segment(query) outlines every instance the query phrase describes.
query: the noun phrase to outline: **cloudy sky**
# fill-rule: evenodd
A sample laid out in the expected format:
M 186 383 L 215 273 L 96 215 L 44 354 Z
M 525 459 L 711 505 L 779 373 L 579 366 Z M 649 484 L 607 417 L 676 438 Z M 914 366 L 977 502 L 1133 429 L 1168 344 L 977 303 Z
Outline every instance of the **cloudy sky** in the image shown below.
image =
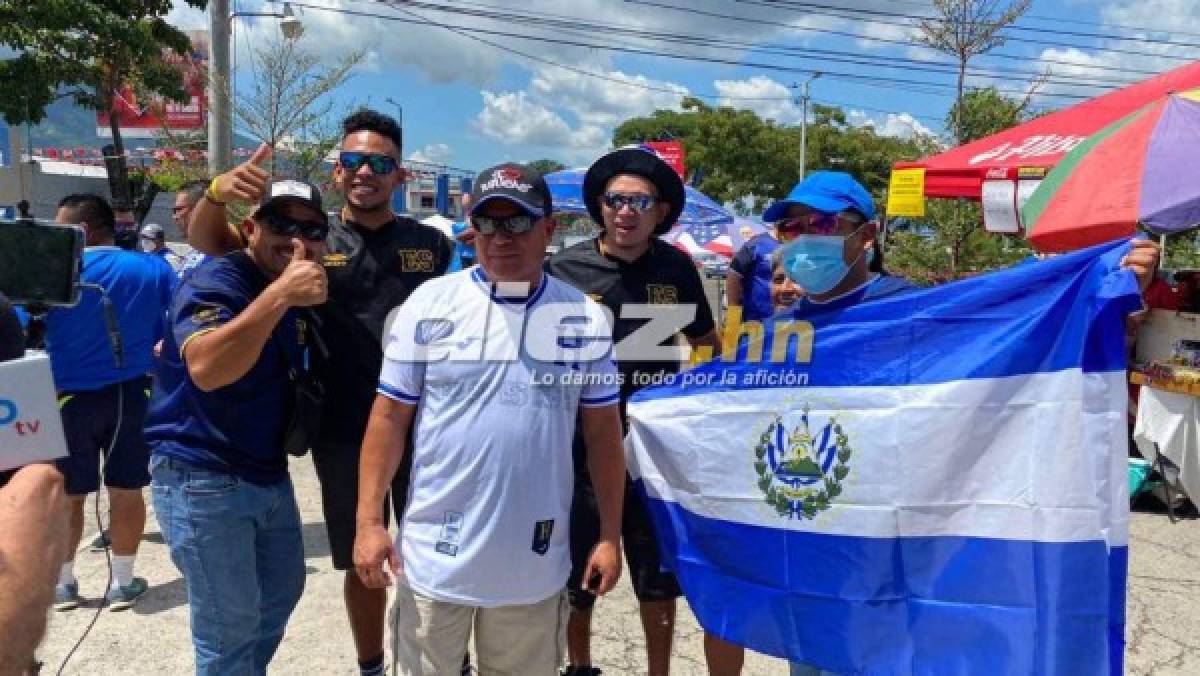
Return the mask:
M 812 100 L 843 107 L 854 124 L 870 124 L 886 134 L 941 133 L 956 81 L 947 57 L 910 44 L 918 17 L 929 12 L 930 2 L 918 0 L 623 0 L 308 0 L 291 3 L 305 25 L 304 45 L 331 62 L 356 47 L 368 50 L 367 59 L 338 94 L 338 104 L 365 103 L 395 115 L 402 106 L 407 157 L 475 170 L 500 161 L 551 158 L 570 164 L 584 164 L 610 146 L 612 128 L 627 117 L 678 107 L 683 95 L 698 96 L 712 103 L 747 108 L 786 124 L 800 121 L 796 84 L 822 73 L 811 85 Z M 992 85 L 1020 97 L 1038 73 L 1046 75 L 1033 100 L 1040 108 L 1056 108 L 1200 58 L 1200 3 L 1195 0 L 1037 0 L 1007 44 L 973 63 L 968 85 Z M 248 51 L 279 31 L 276 18 L 235 17 L 236 87 L 249 92 Z M 205 14 L 178 7 L 170 19 L 182 28 L 205 28 Z M 235 0 L 235 13 L 279 11 L 283 3 Z

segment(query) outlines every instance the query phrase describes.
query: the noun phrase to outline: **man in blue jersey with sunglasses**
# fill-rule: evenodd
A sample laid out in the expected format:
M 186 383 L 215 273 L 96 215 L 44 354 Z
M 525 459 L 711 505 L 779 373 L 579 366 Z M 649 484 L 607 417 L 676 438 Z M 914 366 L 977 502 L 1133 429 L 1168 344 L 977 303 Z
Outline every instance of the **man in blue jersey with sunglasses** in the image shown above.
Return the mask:
M 346 571 L 343 591 L 361 672 L 365 674 L 382 674 L 386 592 L 365 587 L 352 568 L 358 481 L 359 454 L 383 359 L 381 341 L 389 314 L 425 281 L 444 274 L 453 256 L 454 244 L 438 230 L 392 213 L 392 195 L 403 183 L 401 160 L 402 132 L 393 118 L 364 108 L 343 120 L 343 138 L 333 177 L 333 186 L 347 200 L 339 218 L 333 218 L 323 261 L 329 280 L 329 301 L 318 309 L 319 331 L 331 355 L 317 367 L 325 388 L 320 432 L 312 453 L 322 491 L 322 503 L 335 569 Z M 227 223 L 224 203 L 234 200 L 255 202 L 261 197 L 269 176 L 259 164 L 271 153 L 265 146 L 250 161 L 216 178 L 194 210 L 188 237 L 194 247 L 213 256 L 243 247 L 241 234 Z M 408 463 L 400 467 L 391 486 L 393 512 L 399 517 L 407 491 Z

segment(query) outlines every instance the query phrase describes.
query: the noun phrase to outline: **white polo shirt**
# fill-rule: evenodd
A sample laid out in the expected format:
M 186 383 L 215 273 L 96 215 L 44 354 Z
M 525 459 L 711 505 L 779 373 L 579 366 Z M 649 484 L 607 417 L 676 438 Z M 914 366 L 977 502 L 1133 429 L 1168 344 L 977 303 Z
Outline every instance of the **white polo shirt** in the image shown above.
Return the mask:
M 568 529 L 573 486 L 572 442 L 579 407 L 613 406 L 619 401 L 618 375 L 611 357 L 611 325 L 603 309 L 574 288 L 544 274 L 534 293 L 513 297 L 504 284 L 494 285 L 478 266 L 423 283 L 400 308 L 389 332 L 378 392 L 418 407 L 413 428 L 413 466 L 403 527 L 397 541 L 409 585 L 420 594 L 441 601 L 483 607 L 532 604 L 563 590 L 570 568 Z M 568 347 L 583 344 L 570 336 L 603 336 L 587 342 L 600 357 L 586 362 Z

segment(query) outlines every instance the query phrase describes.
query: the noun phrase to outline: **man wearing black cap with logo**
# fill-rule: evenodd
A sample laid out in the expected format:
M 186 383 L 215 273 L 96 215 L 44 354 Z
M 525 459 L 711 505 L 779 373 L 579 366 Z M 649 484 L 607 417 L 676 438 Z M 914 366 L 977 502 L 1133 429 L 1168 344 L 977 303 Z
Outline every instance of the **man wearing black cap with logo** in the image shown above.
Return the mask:
M 362 676 L 382 674 L 386 594 L 381 590 L 365 588 L 352 568 L 358 483 L 359 453 L 383 358 L 382 340 L 387 318 L 420 284 L 445 273 L 453 257 L 454 244 L 438 230 L 392 213 L 392 195 L 403 186 L 400 128 L 392 118 L 371 110 L 360 110 L 343 120 L 343 140 L 333 176 L 333 187 L 347 199 L 339 220 L 334 218 L 323 263 L 329 276 L 330 302 L 318 309 L 319 331 L 329 347 L 330 359 L 318 361 L 317 370 L 326 390 L 318 439 L 313 448 L 313 458 L 322 492 L 322 505 L 334 568 L 345 571 L 344 596 Z M 214 256 L 241 246 L 239 235 L 226 224 L 224 202 L 259 199 L 268 175 L 259 165 L 270 156 L 270 148 L 263 146 L 244 164 L 216 178 L 194 212 L 189 235 L 192 245 Z M 401 467 L 392 484 L 391 499 L 398 519 L 407 493 L 407 464 Z
M 187 587 L 197 674 L 265 673 L 303 588 L 305 573 L 300 519 L 289 475 L 283 438 L 293 411 L 295 373 L 306 366 L 307 325 L 299 310 L 325 302 L 328 284 L 324 268 L 317 262 L 330 228 L 316 187 L 301 181 L 281 180 L 268 185 L 264 201 L 242 225 L 249 241 L 246 248 L 204 263 L 181 283 L 168 316 L 169 328 L 155 374 L 154 390 L 145 425 L 145 437 L 151 448 L 152 495 L 163 537 Z
M 575 289 L 543 273 L 544 250 L 554 228 L 549 191 L 541 175 L 522 165 L 506 164 L 483 171 L 476 180 L 471 213 L 479 265 L 423 284 L 401 308 L 391 328 L 377 396 L 363 445 L 355 563 L 365 583 L 375 589 L 396 582 L 393 636 L 397 674 L 430 676 L 456 673 L 473 633 L 480 674 L 550 675 L 562 664 L 560 636 L 566 609 L 564 589 L 571 566 L 568 527 L 573 481 L 572 440 L 579 420 L 597 497 L 601 533 L 586 562 L 586 577 L 597 595 L 611 590 L 620 572 L 620 519 L 624 469 L 615 367 L 611 359 L 609 323 L 602 308 Z M 409 502 L 395 542 L 390 538 L 377 507 L 411 440 L 413 461 Z
M 605 305 L 615 316 L 614 340 L 618 345 L 616 356 L 622 378 L 621 411 L 632 392 L 679 370 L 681 357 L 662 353 L 672 349 L 680 332 L 694 348 L 720 349 L 714 321 L 695 265 L 687 255 L 656 237 L 672 228 L 684 208 L 684 187 L 679 175 L 651 151 L 634 147 L 620 149 L 598 159 L 586 174 L 583 188 L 585 203 L 593 220 L 604 229 L 601 235 L 560 252 L 547 263 L 549 272 Z M 647 642 L 648 673 L 653 676 L 668 674 L 676 600 L 682 594 L 673 574 L 661 571 L 658 548 L 648 512 L 627 477 L 622 535 Z M 592 666 L 589 647 L 591 610 L 594 600 L 583 564 L 597 536 L 596 502 L 584 464 L 576 460 L 577 477 L 571 527 L 573 569 L 569 584 L 572 609 L 568 626 L 569 676 L 592 676 L 600 671 Z M 583 449 L 577 438 L 575 452 L 578 459 Z M 664 321 L 667 327 L 656 331 L 652 326 Z M 651 339 L 638 339 L 642 329 Z

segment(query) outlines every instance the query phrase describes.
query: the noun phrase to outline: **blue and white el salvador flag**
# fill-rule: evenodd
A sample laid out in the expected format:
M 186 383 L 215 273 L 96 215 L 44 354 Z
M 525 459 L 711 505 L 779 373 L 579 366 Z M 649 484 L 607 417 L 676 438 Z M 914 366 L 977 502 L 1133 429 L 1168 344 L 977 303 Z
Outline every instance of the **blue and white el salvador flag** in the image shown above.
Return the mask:
M 666 566 L 675 573 L 704 629 L 755 650 L 847 674 L 1094 674 L 1121 673 L 1127 543 L 1125 315 L 1142 307 L 1134 276 L 1118 267 L 1129 243 L 1119 242 L 966 280 L 809 317 L 810 323 L 768 326 L 763 361 L 714 362 L 680 375 L 673 384 L 640 391 L 629 404 L 629 468 L 652 513 Z M 786 363 L 769 363 L 773 340 L 786 335 L 792 343 Z

